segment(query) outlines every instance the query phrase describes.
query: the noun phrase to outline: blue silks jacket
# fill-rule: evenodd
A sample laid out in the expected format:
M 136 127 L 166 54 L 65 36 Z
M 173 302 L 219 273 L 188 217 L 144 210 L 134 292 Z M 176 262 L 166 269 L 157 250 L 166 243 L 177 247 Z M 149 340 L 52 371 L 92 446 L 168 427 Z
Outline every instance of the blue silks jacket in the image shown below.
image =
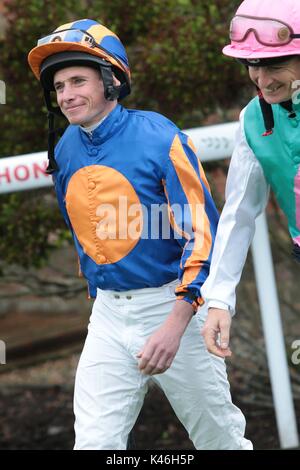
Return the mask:
M 165 117 L 157 113 L 126 109 L 118 104 L 90 136 L 78 126 L 70 125 L 56 146 L 55 155 L 59 168 L 53 176 L 60 209 L 72 233 L 79 259 L 81 271 L 87 280 L 91 297 L 95 296 L 97 287 L 117 291 L 160 286 L 179 277 L 180 283 L 176 290 L 176 294 L 195 306 L 202 304 L 201 287 L 208 275 L 212 251 L 218 220 L 218 214 L 202 167 L 189 138 Z

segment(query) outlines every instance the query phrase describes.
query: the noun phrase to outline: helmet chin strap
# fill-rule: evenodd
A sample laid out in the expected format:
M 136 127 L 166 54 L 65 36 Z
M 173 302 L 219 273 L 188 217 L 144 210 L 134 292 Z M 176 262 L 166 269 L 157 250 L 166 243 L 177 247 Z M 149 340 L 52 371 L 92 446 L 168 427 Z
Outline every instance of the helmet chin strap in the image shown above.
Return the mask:
M 110 63 L 103 60 L 103 61 L 100 66 L 100 70 L 103 82 L 104 88 L 104 95 L 107 101 L 113 101 L 119 99 L 120 95 L 121 95 L 123 90 L 126 88 L 126 84 L 124 83 L 119 86 L 114 85 L 113 80 L 114 75 L 113 74 L 112 67 Z
M 44 97 L 48 112 L 48 165 L 45 171 L 47 174 L 51 174 L 59 169 L 56 161 L 54 153 L 56 136 L 57 134 L 61 134 L 62 129 L 55 129 L 54 120 L 56 116 L 64 116 L 59 107 L 54 107 L 52 104 L 49 90 L 44 89 Z
M 272 106 L 264 100 L 261 90 L 257 87 L 256 86 L 259 99 L 259 102 L 261 110 L 263 117 L 265 128 L 265 132 L 261 135 L 265 137 L 270 135 L 273 133 L 274 123 L 274 117 L 273 113 Z
M 273 130 L 275 125 L 274 120 L 273 110 L 271 105 L 264 100 L 263 95 L 260 89 L 256 87 L 257 89 L 261 110 L 263 117 L 265 127 L 265 131 L 262 136 L 266 137 L 273 134 Z M 287 100 L 278 104 L 288 112 L 288 119 L 292 119 L 296 118 L 296 113 L 293 108 L 292 100 Z

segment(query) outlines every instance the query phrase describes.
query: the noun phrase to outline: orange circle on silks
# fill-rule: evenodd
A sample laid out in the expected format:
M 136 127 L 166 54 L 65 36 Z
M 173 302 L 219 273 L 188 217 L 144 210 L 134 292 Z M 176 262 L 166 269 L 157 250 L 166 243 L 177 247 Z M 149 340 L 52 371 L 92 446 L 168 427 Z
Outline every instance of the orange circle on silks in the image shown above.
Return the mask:
M 115 169 L 101 165 L 92 165 L 80 169 L 72 176 L 69 182 L 65 199 L 67 211 L 74 231 L 85 253 L 98 264 L 108 264 L 117 262 L 126 256 L 136 245 L 140 239 L 143 227 L 143 217 L 142 206 L 135 190 L 127 178 Z

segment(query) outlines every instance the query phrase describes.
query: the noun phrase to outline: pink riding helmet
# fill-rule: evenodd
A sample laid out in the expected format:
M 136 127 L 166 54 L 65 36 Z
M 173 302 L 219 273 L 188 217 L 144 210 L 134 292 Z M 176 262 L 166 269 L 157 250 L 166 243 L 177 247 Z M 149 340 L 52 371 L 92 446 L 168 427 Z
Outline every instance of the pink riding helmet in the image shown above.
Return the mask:
M 231 44 L 224 47 L 223 52 L 225 55 L 237 58 L 250 60 L 254 59 L 273 58 L 300 54 L 300 0 L 244 0 L 238 9 L 235 16 L 232 21 L 230 30 Z

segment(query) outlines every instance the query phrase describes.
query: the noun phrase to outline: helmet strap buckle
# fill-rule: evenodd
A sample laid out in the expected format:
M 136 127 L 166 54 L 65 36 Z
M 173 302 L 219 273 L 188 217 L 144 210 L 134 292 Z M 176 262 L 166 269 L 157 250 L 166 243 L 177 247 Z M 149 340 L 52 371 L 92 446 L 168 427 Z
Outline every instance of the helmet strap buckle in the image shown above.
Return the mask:
M 123 88 L 121 84 L 121 86 L 115 86 L 113 82 L 113 74 L 112 67 L 110 63 L 103 60 L 103 62 L 100 66 L 100 70 L 103 82 L 104 88 L 104 95 L 106 99 L 106 100 L 111 101 L 117 100 L 119 98 L 121 89 Z

